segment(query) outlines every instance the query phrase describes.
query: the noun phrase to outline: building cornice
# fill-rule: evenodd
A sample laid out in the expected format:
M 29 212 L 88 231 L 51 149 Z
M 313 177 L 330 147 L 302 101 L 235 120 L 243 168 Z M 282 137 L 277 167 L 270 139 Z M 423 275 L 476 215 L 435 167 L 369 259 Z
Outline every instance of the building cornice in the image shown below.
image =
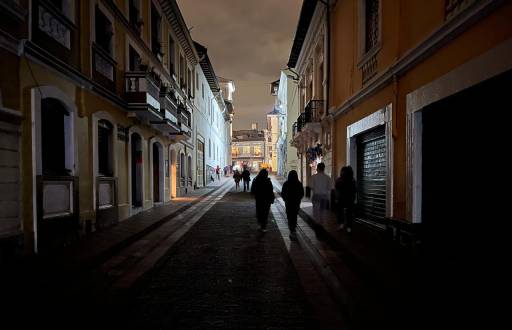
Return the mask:
M 313 17 L 304 41 L 301 48 L 297 62 L 295 66 L 296 70 L 301 73 L 307 65 L 307 61 L 311 58 L 316 44 L 318 40 L 321 35 L 319 35 L 322 30 L 322 26 L 326 24 L 325 20 L 323 19 L 327 10 L 322 4 L 318 3 L 315 9 Z M 324 49 L 324 56 L 328 56 L 325 53 L 325 46 Z M 324 42 L 323 38 L 319 42 Z
M 396 78 L 402 76 L 417 65 L 426 59 L 460 35 L 472 26 L 487 16 L 507 0 L 482 0 L 455 17 L 447 21 L 439 28 L 416 46 L 408 51 L 392 65 L 380 74 L 371 79 L 367 85 L 347 100 L 340 106 L 333 109 L 333 116 L 336 118 L 374 94 L 384 88 Z
M 175 0 L 159 0 L 160 5 L 166 16 L 181 45 L 184 50 L 187 57 L 189 61 L 193 66 L 197 65 L 199 61 L 199 57 L 197 52 L 194 46 L 194 43 L 190 35 L 188 28 L 182 15 L 178 5 Z

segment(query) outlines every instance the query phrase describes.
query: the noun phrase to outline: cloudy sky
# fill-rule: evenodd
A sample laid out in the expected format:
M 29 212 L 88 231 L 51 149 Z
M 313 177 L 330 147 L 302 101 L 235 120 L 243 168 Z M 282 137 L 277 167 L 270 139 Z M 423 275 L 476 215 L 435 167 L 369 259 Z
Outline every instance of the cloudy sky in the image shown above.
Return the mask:
M 250 128 L 251 122 L 257 122 L 260 128 L 264 128 L 266 124 L 266 114 L 272 110 L 274 99 L 270 94 L 270 87 L 269 83 L 279 78 L 280 70 L 286 67 L 298 20 L 302 0 L 177 0 L 188 27 L 191 29 L 192 38 L 208 48 L 208 54 L 218 76 L 229 78 L 235 81 L 236 91 L 234 96 L 235 112 L 234 129 Z

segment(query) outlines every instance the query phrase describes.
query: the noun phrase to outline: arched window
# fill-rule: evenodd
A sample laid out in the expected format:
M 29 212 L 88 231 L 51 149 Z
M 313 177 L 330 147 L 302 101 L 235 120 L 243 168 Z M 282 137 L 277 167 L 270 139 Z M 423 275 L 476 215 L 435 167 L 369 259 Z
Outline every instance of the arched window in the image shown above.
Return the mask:
M 98 123 L 98 171 L 99 175 L 104 176 L 113 176 L 113 127 L 111 123 L 106 120 L 99 120 Z
M 62 103 L 56 99 L 50 98 L 44 98 L 41 103 L 41 119 L 42 167 L 43 175 L 71 175 L 71 169 L 66 167 L 66 138 L 71 138 L 66 136 L 67 117 L 71 116 Z

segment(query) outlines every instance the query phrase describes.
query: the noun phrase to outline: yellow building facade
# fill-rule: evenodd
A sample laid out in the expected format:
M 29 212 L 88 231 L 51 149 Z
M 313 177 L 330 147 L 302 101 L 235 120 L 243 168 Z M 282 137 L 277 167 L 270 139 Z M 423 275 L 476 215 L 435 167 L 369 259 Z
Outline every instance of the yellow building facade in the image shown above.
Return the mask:
M 359 219 L 382 228 L 396 220 L 410 224 L 425 224 L 430 231 L 442 232 L 446 227 L 452 233 L 463 227 L 464 209 L 474 198 L 467 192 L 472 189 L 468 181 L 474 174 L 479 160 L 484 164 L 489 151 L 475 147 L 484 141 L 494 140 L 499 145 L 498 124 L 490 120 L 500 114 L 496 111 L 502 101 L 506 103 L 504 86 L 510 81 L 512 65 L 512 3 L 508 1 L 469 1 L 443 0 L 425 1 L 343 0 L 330 2 L 330 49 L 329 114 L 334 120 L 333 148 L 334 166 L 333 173 L 339 174 L 341 167 L 349 165 L 355 169 L 358 186 Z M 440 216 L 440 209 L 447 209 L 446 215 Z
M 196 70 L 200 70 L 198 53 L 175 1 L 118 0 L 64 1 L 34 0 L 7 3 L 10 11 L 0 15 L 3 21 L 13 25 L 1 26 L 2 36 L 11 43 L 0 49 L 2 61 L 2 78 L 0 82 L 2 117 L 9 117 L 9 122 L 16 123 L 19 148 L 15 150 L 16 164 L 2 164 L 20 170 L 11 177 L 19 183 L 19 195 L 2 198 L 2 203 L 14 209 L 2 216 L 1 235 L 23 237 L 25 251 L 41 252 L 69 243 L 82 233 L 101 229 L 146 209 L 166 202 L 193 189 L 192 159 L 195 147 L 192 138 L 192 111 L 196 107 L 194 98 L 197 89 Z M 11 12 L 17 12 L 19 17 L 12 23 L 3 16 L 11 17 Z

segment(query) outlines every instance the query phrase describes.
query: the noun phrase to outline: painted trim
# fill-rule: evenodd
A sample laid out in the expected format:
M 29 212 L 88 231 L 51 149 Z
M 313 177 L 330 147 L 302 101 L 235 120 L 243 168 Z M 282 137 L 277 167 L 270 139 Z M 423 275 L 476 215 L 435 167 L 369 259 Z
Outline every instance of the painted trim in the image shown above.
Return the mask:
M 156 203 L 160 203 L 164 202 L 165 184 L 164 153 L 163 154 L 165 144 L 157 137 L 154 137 L 149 140 L 149 166 L 150 164 L 149 178 L 150 198 L 154 205 Z M 157 202 L 154 201 L 154 179 L 153 172 L 154 168 L 153 157 L 153 145 L 156 143 L 159 150 L 160 156 L 160 160 L 158 165 L 159 167 L 159 194 L 160 200 Z
M 472 26 L 487 16 L 505 2 L 504 0 L 483 0 L 467 10 L 446 22 L 435 31 L 416 46 L 403 55 L 400 59 L 379 74 L 374 77 L 360 90 L 342 104 L 334 109 L 333 116 L 336 118 L 379 91 L 392 82 L 395 76 L 403 75 L 427 58 L 456 38 Z
M 117 150 L 118 123 L 114 119 L 111 114 L 105 111 L 100 111 L 92 114 L 91 117 L 92 130 L 91 128 L 92 136 L 92 157 L 93 163 L 92 173 L 93 178 L 92 191 L 93 195 L 92 199 L 93 201 L 93 205 L 92 209 L 95 210 L 97 205 L 96 200 L 97 196 L 96 192 L 97 188 L 97 181 L 99 164 L 98 149 L 98 122 L 101 120 L 105 120 L 109 122 L 113 127 L 112 134 L 112 164 L 113 178 L 117 178 L 118 169 Z
M 71 147 L 71 152 L 66 154 L 66 164 L 71 171 L 71 175 L 74 176 L 79 173 L 77 153 L 77 139 L 75 133 L 75 117 L 77 113 L 77 108 L 73 100 L 65 93 L 56 87 L 52 86 L 41 86 L 30 89 L 31 101 L 31 131 L 32 141 L 31 145 L 32 151 L 32 200 L 34 243 L 34 252 L 38 254 L 38 238 L 37 227 L 38 223 L 37 200 L 37 176 L 42 174 L 42 166 L 41 109 L 41 103 L 44 98 L 53 98 L 59 100 L 69 112 L 69 118 L 66 122 L 68 132 L 67 136 L 72 136 L 71 140 L 66 138 L 66 150 Z
M 407 118 L 406 135 L 406 143 L 407 153 L 406 157 L 407 191 L 406 200 L 408 217 L 414 223 L 422 223 L 422 113 L 426 106 L 480 83 L 504 72 L 512 69 L 512 39 L 510 39 L 481 55 L 463 64 L 446 74 L 406 95 Z
M 393 167 L 394 151 L 394 142 L 392 132 L 393 123 L 392 122 L 392 104 L 388 104 L 387 106 L 371 114 L 348 126 L 347 127 L 347 155 L 346 164 L 347 164 L 353 167 L 354 175 L 357 179 L 357 145 L 356 140 L 357 136 L 378 126 L 385 125 L 386 151 L 386 169 L 387 173 L 386 182 L 386 217 L 392 217 L 394 213 L 393 201 L 394 187 L 394 171 Z
M 144 136 L 140 128 L 136 126 L 131 126 L 128 131 L 128 141 L 127 146 L 128 150 L 127 155 L 128 153 L 128 201 L 130 216 L 134 215 L 140 212 L 144 209 L 145 197 L 145 184 L 144 173 L 145 175 L 144 166 L 144 162 L 141 164 L 141 198 L 142 206 L 137 208 L 133 208 L 132 197 L 132 161 L 131 142 L 132 134 L 136 133 L 140 136 L 141 140 L 142 157 L 143 161 L 144 161 L 144 146 L 145 141 Z

